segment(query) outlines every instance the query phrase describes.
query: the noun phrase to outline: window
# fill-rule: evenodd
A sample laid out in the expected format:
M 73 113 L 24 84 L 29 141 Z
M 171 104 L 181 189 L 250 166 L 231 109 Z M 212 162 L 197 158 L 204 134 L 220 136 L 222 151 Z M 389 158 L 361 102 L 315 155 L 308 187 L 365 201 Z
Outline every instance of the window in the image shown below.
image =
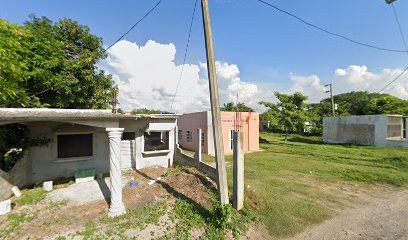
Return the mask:
M 152 151 L 169 150 L 169 131 L 163 131 L 161 132 L 145 132 L 144 135 L 144 151 Z
M 229 132 L 229 144 L 230 150 L 233 150 L 233 145 L 234 143 L 233 138 L 234 130 L 231 129 Z
M 93 134 L 70 134 L 68 135 L 57 135 L 57 154 L 58 158 L 65 158 L 84 157 L 88 157 L 93 155 Z
M 201 132 L 201 146 L 204 146 L 205 144 L 205 139 L 204 141 L 205 137 L 205 133 L 203 132 Z
M 187 142 L 191 143 L 192 141 L 192 132 L 191 131 L 187 131 L 186 134 Z
M 122 136 L 122 140 L 135 140 L 135 132 L 123 132 Z
M 182 140 L 182 130 L 178 130 L 178 139 L 179 141 Z

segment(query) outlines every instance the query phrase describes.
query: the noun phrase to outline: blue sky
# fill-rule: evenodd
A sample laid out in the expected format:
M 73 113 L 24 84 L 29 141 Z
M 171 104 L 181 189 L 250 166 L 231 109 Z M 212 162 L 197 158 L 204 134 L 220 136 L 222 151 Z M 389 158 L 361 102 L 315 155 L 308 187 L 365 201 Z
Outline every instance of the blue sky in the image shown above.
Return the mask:
M 345 69 L 351 65 L 367 66 L 369 71 L 380 74 L 384 68 L 395 69 L 405 68 L 408 63 L 408 54 L 383 52 L 363 47 L 325 34 L 307 26 L 254 0 L 209 0 L 210 4 L 216 58 L 220 61 L 235 64 L 239 67 L 241 80 L 259 85 L 266 84 L 276 90 L 286 91 L 294 84 L 290 79 L 291 74 L 304 76 L 317 75 L 322 83 L 331 82 L 337 68 Z M 379 46 L 396 49 L 404 49 L 391 8 L 384 0 L 346 0 L 332 1 L 314 0 L 310 1 L 292 0 L 281 1 L 275 0 L 266 0 L 315 24 L 357 40 Z M 21 23 L 27 20 L 29 14 L 47 17 L 54 20 L 65 17 L 70 18 L 90 27 L 93 33 L 103 38 L 105 45 L 109 45 L 157 2 L 152 0 L 124 1 L 81 1 L 77 0 L 65 1 L 38 0 L 34 1 L 10 1 L 0 0 L 0 17 L 16 23 Z M 164 0 L 157 10 L 128 35 L 124 39 L 143 46 L 149 39 L 161 43 L 173 43 L 177 49 L 175 63 L 181 64 L 185 46 L 194 0 Z M 201 17 L 201 8 L 199 0 L 196 13 L 187 63 L 196 64 L 205 61 L 205 55 Z M 395 4 L 405 36 L 408 38 L 408 1 L 398 0 Z M 408 82 L 402 78 L 401 82 Z

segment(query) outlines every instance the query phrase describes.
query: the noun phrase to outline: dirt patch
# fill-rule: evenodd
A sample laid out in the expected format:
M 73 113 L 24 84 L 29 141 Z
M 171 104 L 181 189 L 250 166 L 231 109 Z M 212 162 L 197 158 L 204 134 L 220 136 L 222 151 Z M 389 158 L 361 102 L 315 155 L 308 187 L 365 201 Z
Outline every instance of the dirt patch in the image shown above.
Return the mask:
M 207 207 L 211 207 L 211 197 L 207 189 L 215 186 L 214 182 L 204 176 L 193 170 L 183 170 L 177 171 L 167 176 L 162 176 L 170 169 L 158 168 L 150 168 L 135 172 L 128 172 L 123 175 L 132 180 L 123 187 L 123 199 L 127 209 L 137 209 L 154 202 L 158 202 L 164 199 L 169 199 L 167 203 L 174 203 L 175 199 L 187 199 L 193 201 L 202 206 Z M 86 223 L 90 221 L 98 223 L 99 219 L 107 216 L 109 206 L 108 201 L 104 200 L 93 201 L 80 205 L 76 202 L 68 202 L 66 201 L 54 202 L 47 199 L 35 205 L 16 207 L 12 212 L 16 214 L 23 213 L 28 213 L 33 216 L 32 220 L 23 223 L 6 239 L 53 239 L 61 235 L 66 236 L 71 234 L 71 238 L 77 231 L 84 231 Z M 162 235 L 168 226 L 161 226 L 148 225 L 148 230 L 140 231 L 141 236 L 146 236 L 157 230 L 156 237 Z M 2 216 L 0 219 L 0 230 L 6 228 L 7 224 L 6 217 Z M 139 183 L 131 188 L 130 184 L 136 181 Z M 153 184 L 149 185 L 150 180 L 156 180 Z
M 358 200 L 353 206 L 346 209 L 333 218 L 328 220 L 323 223 L 305 231 L 291 239 L 381 239 L 408 239 L 408 189 L 401 189 L 394 187 L 377 185 L 373 187 L 376 191 L 360 192 Z

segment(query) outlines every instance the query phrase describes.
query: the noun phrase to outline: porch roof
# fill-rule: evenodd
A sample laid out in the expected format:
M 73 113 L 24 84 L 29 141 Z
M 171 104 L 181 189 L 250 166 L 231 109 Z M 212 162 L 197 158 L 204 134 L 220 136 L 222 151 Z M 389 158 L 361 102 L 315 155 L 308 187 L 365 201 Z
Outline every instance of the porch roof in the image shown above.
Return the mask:
M 114 114 L 109 110 L 101 110 L 79 109 L 63 109 L 41 108 L 0 108 L 0 121 L 36 121 L 69 120 L 104 120 L 135 119 L 176 119 L 178 116 L 171 114 L 140 114 L 132 115 L 118 114 Z

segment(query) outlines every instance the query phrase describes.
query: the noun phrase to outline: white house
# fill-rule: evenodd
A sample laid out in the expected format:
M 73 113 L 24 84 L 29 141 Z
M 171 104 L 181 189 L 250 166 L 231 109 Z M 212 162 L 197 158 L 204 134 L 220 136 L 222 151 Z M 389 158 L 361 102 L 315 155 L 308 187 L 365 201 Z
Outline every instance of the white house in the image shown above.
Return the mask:
M 114 114 L 107 110 L 50 109 L 28 109 L 0 108 L 0 125 L 18 123 L 27 125 L 27 136 L 31 139 L 41 139 L 50 142 L 46 145 L 30 147 L 22 158 L 9 173 L 0 170 L 0 200 L 11 196 L 10 188 L 14 185 L 23 186 L 29 184 L 35 184 L 62 177 L 72 177 L 77 170 L 92 168 L 98 173 L 110 173 L 111 179 L 111 201 L 110 214 L 114 216 L 123 213 L 124 209 L 122 199 L 121 170 L 130 168 L 137 169 L 152 166 L 170 167 L 173 163 L 175 142 L 175 130 L 177 117 L 173 115 L 154 114 L 150 115 L 132 115 Z

